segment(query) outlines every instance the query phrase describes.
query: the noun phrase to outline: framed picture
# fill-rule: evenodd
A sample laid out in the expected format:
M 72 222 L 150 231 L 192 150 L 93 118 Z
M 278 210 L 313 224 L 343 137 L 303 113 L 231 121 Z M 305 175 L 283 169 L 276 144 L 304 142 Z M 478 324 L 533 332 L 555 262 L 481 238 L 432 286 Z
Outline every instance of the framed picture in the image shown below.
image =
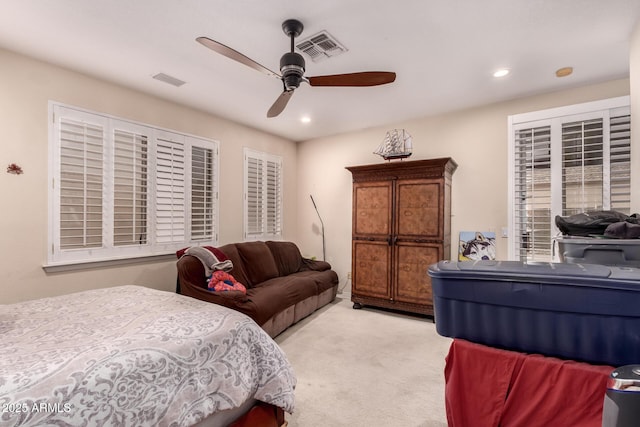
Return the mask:
M 495 248 L 496 237 L 495 232 L 478 232 L 462 231 L 460 234 L 458 257 L 458 261 L 479 260 L 496 260 L 496 246 Z

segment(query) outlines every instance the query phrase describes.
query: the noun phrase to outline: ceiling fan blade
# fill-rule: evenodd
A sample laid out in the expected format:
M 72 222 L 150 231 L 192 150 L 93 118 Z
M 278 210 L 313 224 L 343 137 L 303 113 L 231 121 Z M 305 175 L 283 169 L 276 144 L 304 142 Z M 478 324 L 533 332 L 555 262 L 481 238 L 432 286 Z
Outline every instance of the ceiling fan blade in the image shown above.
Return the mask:
M 341 74 L 321 76 L 311 77 L 307 78 L 311 86 L 373 86 L 387 84 L 395 81 L 396 75 L 394 72 L 356 72 L 358 73 Z
M 281 79 L 281 76 L 258 63 L 239 52 L 221 43 L 206 37 L 197 37 L 196 41 L 214 51 L 227 57 L 268 75 Z
M 290 91 L 285 90 L 278 98 L 267 112 L 267 117 L 271 118 L 279 115 L 283 111 L 290 99 L 293 94 L 294 90 L 288 90 Z

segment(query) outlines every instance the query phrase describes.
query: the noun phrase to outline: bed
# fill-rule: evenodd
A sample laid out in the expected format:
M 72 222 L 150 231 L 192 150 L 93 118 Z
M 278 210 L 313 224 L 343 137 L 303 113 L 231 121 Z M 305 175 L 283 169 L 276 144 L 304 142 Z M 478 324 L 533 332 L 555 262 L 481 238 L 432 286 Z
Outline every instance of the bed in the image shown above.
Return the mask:
M 248 317 L 236 311 L 181 295 L 137 286 L 119 286 L 0 306 L 0 426 L 62 425 L 67 426 L 227 426 L 259 403 L 258 408 L 272 407 L 283 422 L 285 412 L 292 413 L 294 409 L 295 374 L 285 355 L 274 341 Z

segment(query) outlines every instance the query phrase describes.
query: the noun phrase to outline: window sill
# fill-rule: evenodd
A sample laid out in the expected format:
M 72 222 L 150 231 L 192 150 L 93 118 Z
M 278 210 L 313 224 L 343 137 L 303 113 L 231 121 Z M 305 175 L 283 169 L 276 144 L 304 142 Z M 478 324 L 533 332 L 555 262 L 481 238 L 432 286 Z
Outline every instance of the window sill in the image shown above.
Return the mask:
M 55 263 L 49 264 L 42 265 L 43 270 L 47 273 L 56 273 L 101 268 L 145 263 L 166 261 L 171 259 L 175 260 L 175 253 L 171 253 L 169 254 L 135 257 L 130 257 L 119 259 L 111 259 L 91 261 Z

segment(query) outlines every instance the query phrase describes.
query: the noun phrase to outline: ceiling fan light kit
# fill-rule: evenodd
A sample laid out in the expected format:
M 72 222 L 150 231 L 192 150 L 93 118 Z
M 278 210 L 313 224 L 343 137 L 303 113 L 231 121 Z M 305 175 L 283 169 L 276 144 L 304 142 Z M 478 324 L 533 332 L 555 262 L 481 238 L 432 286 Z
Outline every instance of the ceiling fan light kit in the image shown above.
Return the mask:
M 280 60 L 280 74 L 274 72 L 235 50 L 214 40 L 207 37 L 198 37 L 196 41 L 216 52 L 268 75 L 279 78 L 283 85 L 283 91 L 267 112 L 267 117 L 276 117 L 283 111 L 294 92 L 299 86 L 301 82 L 305 82 L 312 86 L 342 86 L 359 87 L 383 85 L 394 82 L 397 75 L 392 72 L 374 71 L 311 77 L 305 77 L 306 66 L 304 58 L 299 53 L 295 52 L 295 38 L 301 34 L 304 28 L 303 24 L 297 19 L 288 19 L 281 24 L 284 32 L 290 39 L 290 52 L 285 53 Z

